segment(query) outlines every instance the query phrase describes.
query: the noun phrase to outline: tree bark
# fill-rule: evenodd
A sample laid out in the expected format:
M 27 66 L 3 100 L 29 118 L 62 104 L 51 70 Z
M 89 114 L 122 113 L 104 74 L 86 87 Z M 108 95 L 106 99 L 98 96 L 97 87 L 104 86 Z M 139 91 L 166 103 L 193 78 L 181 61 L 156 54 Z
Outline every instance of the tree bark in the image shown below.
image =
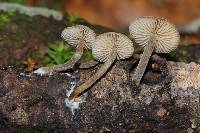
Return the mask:
M 126 61 L 117 61 L 102 79 L 89 90 L 86 100 L 80 104 L 80 107 L 73 116 L 69 108 L 67 108 L 65 104 L 66 92 L 72 83 L 84 82 L 94 74 L 99 67 L 99 65 L 92 69 L 81 69 L 78 73 L 62 74 L 58 74 L 50 76 L 42 76 L 26 74 L 16 68 L 1 68 L 0 73 L 0 121 L 2 125 L 4 125 L 3 131 L 14 130 L 24 130 L 26 131 L 30 129 L 37 131 L 45 131 L 76 132 L 81 131 L 85 132 L 94 131 L 104 131 L 109 130 L 113 132 L 122 132 L 155 131 L 167 132 L 170 131 L 187 131 L 191 126 L 191 121 L 197 114 L 193 114 L 194 109 L 200 111 L 199 105 L 200 89 L 200 66 L 193 63 L 188 64 L 171 62 L 166 61 L 158 56 L 154 56 L 153 61 L 158 65 L 157 70 L 153 70 L 153 68 L 149 68 L 146 72 L 140 86 L 137 87 L 132 84 L 132 77 L 134 70 L 130 69 L 136 66 L 131 65 L 132 60 Z

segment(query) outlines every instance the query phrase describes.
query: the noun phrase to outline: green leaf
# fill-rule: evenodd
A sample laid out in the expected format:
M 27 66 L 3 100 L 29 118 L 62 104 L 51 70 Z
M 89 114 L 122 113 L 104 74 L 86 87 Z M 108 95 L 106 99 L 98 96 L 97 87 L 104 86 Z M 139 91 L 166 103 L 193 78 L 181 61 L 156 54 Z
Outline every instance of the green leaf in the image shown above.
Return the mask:
M 58 50 L 59 52 L 63 52 L 61 51 L 65 50 L 65 45 L 62 41 L 59 45 Z
M 14 12 L 10 10 L 6 11 L 4 11 L 4 12 L 0 14 L 0 23 L 3 24 L 9 22 L 12 16 L 14 16 Z
M 49 50 L 50 49 L 57 51 L 58 47 L 54 44 L 51 43 L 49 46 Z
M 91 50 L 85 50 L 83 54 L 83 60 L 88 61 L 93 59 L 92 52 Z
M 26 3 L 25 2 L 25 0 L 0 0 L 2 2 L 12 2 L 22 4 Z
M 71 59 L 73 55 L 73 52 L 69 52 L 66 54 L 64 54 L 64 58 L 66 62 L 67 61 Z
M 60 64 L 62 64 L 69 60 L 73 56 L 74 50 L 74 48 L 73 47 L 66 44 L 62 41 L 61 42 L 55 43 L 51 43 L 49 44 L 49 48 L 47 50 L 46 56 L 45 60 L 47 61 L 43 61 L 47 64 L 47 67 L 50 63 L 50 65 L 55 64 L 55 65 Z
M 72 24 L 76 22 L 80 19 L 80 16 L 77 15 L 73 13 L 69 13 L 68 16 L 68 21 Z
M 4 15 L 1 15 L 0 18 L 0 22 L 2 23 L 9 22 L 9 17 Z

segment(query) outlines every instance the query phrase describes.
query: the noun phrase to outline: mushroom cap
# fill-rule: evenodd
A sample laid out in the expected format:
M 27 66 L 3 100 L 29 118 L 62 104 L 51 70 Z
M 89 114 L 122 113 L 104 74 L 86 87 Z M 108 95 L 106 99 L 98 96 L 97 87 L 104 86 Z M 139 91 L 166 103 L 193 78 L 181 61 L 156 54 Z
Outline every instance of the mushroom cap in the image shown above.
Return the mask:
M 132 41 L 126 36 L 122 34 L 113 32 L 109 32 L 100 35 L 96 37 L 96 40 L 92 48 L 92 53 L 94 58 L 99 61 L 102 62 L 106 62 L 110 56 L 113 50 L 115 50 L 117 53 L 117 59 L 123 59 L 131 57 L 133 55 L 134 49 Z
M 180 36 L 179 33 L 173 24 L 169 23 L 166 19 L 157 17 L 149 16 L 145 16 L 135 20 L 129 27 L 129 29 L 131 36 L 136 40 L 134 41 L 143 47 L 145 47 L 149 42 L 152 36 L 155 42 L 154 49 L 156 53 L 168 53 L 172 51 L 177 48 L 178 45 L 180 40 Z
M 96 35 L 93 30 L 92 31 L 89 27 L 81 25 L 77 25 L 69 27 L 68 27 L 63 30 L 61 34 L 61 36 L 69 45 L 76 46 L 81 42 L 79 41 L 83 41 L 84 45 L 88 48 L 91 49 L 93 44 L 95 40 Z

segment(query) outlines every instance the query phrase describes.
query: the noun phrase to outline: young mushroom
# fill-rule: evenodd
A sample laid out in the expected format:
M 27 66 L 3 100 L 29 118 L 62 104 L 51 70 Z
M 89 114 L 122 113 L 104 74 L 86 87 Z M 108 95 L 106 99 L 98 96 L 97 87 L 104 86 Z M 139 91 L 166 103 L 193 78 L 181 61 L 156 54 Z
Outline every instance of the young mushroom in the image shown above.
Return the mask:
M 133 55 L 134 49 L 132 41 L 126 36 L 122 34 L 113 32 L 109 32 L 100 35 L 96 37 L 96 40 L 92 48 L 92 53 L 94 58 L 99 61 L 104 63 L 96 73 L 88 80 L 84 83 L 79 86 L 70 94 L 69 99 L 70 100 L 71 100 L 77 97 L 84 91 L 93 85 L 109 68 L 116 59 L 125 59 L 130 57 Z
M 91 49 L 93 44 L 95 40 L 96 35 L 93 30 L 92 31 L 89 27 L 81 25 L 74 25 L 76 26 L 68 27 L 66 28 L 62 31 L 61 36 L 69 45 L 76 47 L 76 50 L 74 54 L 70 60 L 63 64 L 52 66 L 54 67 L 42 67 L 35 71 L 33 72 L 36 73 L 47 74 L 51 74 L 54 72 L 58 72 L 70 69 L 72 69 L 76 63 L 80 60 L 83 54 L 84 49 L 89 48 L 87 49 Z
M 179 44 L 180 36 L 177 30 L 173 24 L 169 23 L 166 19 L 157 17 L 150 16 L 147 16 L 136 19 L 129 27 L 129 30 L 131 35 L 140 46 L 144 47 L 144 51 L 138 65 L 134 74 L 134 80 L 136 85 L 139 85 L 147 65 L 150 57 L 153 51 L 157 53 L 168 53 L 172 51 L 177 48 L 178 44 Z

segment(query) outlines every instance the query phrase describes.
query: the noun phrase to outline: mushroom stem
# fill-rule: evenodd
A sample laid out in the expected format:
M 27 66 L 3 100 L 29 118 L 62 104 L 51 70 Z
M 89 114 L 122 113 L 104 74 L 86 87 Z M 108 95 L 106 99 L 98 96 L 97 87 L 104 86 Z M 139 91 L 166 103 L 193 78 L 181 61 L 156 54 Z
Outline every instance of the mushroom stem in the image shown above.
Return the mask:
M 116 58 L 116 54 L 117 54 L 115 51 L 114 49 L 108 59 L 92 77 L 84 83 L 77 87 L 70 95 L 68 99 L 71 100 L 77 97 L 83 92 L 90 87 L 104 74 L 105 74 L 108 69 L 112 64 Z
M 84 62 L 80 64 L 79 68 L 81 68 L 85 69 L 93 67 L 97 65 L 98 63 L 99 65 L 99 62 L 95 60 L 91 60 L 91 61 Z
M 145 45 L 144 51 L 137 67 L 133 77 L 135 78 L 133 79 L 135 83 L 137 86 L 139 85 L 145 71 L 147 65 L 149 61 L 150 57 L 151 56 L 154 49 L 155 40 L 152 38 L 146 46 Z
M 83 54 L 84 49 L 84 45 L 82 41 L 81 41 L 79 45 L 77 45 L 76 50 L 74 54 L 70 60 L 63 64 L 56 65 L 51 67 L 41 67 L 40 69 L 44 70 L 47 73 L 51 74 L 55 72 L 66 71 L 64 70 L 72 69 L 76 63 L 80 60 Z
M 56 72 L 64 71 L 70 69 L 72 69 L 75 65 L 81 58 L 83 54 L 84 49 L 84 45 L 82 41 L 81 40 L 80 44 L 77 45 L 76 50 L 74 54 L 70 60 L 63 64 L 57 65 L 52 67 L 52 70 Z

